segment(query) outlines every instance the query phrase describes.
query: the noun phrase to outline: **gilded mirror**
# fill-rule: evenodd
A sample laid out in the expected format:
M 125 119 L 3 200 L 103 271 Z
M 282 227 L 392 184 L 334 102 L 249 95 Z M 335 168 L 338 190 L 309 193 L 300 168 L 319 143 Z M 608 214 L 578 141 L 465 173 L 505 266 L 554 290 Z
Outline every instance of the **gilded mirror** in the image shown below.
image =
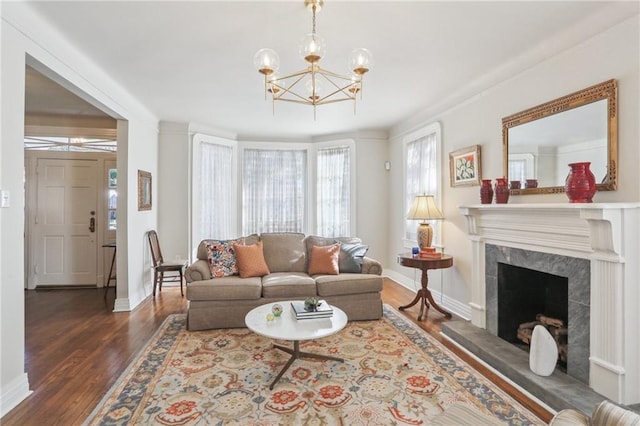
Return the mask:
M 510 181 L 517 182 L 512 186 L 511 194 L 518 195 L 564 192 L 564 182 L 569 172 L 568 163 L 589 161 L 597 183 L 598 191 L 617 190 L 617 80 L 610 80 L 537 106 L 502 119 L 503 143 L 503 171 Z M 515 188 L 520 181 L 521 189 Z

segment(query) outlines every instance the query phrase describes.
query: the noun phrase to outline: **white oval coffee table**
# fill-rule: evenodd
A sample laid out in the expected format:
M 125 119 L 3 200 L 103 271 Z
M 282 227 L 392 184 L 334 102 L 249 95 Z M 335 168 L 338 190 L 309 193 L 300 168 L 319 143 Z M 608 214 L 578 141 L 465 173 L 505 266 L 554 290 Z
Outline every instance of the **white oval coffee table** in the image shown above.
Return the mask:
M 245 318 L 245 324 L 249 329 L 257 334 L 274 339 L 293 341 L 293 348 L 273 344 L 274 348 L 290 353 L 291 357 L 268 388 L 272 389 L 295 359 L 304 357 L 345 362 L 342 358 L 299 351 L 300 341 L 320 338 L 335 334 L 346 326 L 348 319 L 346 314 L 339 308 L 332 306 L 333 314 L 330 318 L 307 319 L 297 320 L 291 306 L 291 301 L 280 301 L 259 306 L 250 311 Z M 274 304 L 280 304 L 283 309 L 282 315 L 268 322 L 267 314 L 271 313 Z

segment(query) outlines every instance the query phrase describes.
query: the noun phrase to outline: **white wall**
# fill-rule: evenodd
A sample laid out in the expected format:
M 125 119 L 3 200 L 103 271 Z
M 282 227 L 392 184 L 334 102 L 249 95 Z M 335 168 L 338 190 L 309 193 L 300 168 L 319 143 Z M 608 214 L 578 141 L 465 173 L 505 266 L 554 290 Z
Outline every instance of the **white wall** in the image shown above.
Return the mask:
M 596 193 L 595 202 L 640 201 L 640 171 L 637 165 L 640 160 L 639 128 L 640 106 L 639 86 L 640 78 L 639 20 L 636 16 L 545 60 L 540 61 L 523 72 L 485 89 L 480 93 L 445 110 L 411 118 L 392 129 L 390 136 L 390 155 L 393 165 L 402 161 L 402 137 L 413 129 L 437 121 L 441 121 L 443 132 L 443 155 L 442 162 L 444 230 L 443 241 L 447 252 L 454 256 L 454 266 L 447 271 L 443 288 L 445 295 L 463 304 L 462 314 L 469 314 L 465 306 L 470 300 L 471 266 L 471 245 L 466 232 L 467 226 L 457 207 L 461 205 L 479 204 L 479 187 L 449 187 L 448 152 L 476 144 L 482 145 L 482 178 L 495 178 L 503 175 L 501 121 L 503 117 L 613 78 L 618 80 L 618 124 L 619 170 L 617 191 Z M 404 212 L 399 209 L 402 204 L 402 190 L 390 193 L 390 251 L 385 264 L 398 273 L 411 278 L 411 272 L 396 265 L 395 254 L 403 251 L 401 235 Z M 509 203 L 541 203 L 568 202 L 565 194 L 511 196 Z M 391 173 L 391 188 L 403 188 L 402 169 L 394 166 Z
M 66 87 L 118 119 L 118 161 L 120 201 L 118 207 L 118 298 L 115 309 L 130 310 L 149 293 L 150 279 L 144 263 L 145 250 L 144 235 L 146 230 L 155 227 L 157 207 L 150 212 L 137 212 L 137 168 L 157 173 L 157 120 L 121 87 L 86 57 L 81 54 L 23 2 L 2 2 L 0 26 L 1 43 L 0 56 L 1 83 L 0 102 L 0 188 L 11 192 L 11 207 L 0 209 L 0 328 L 0 415 L 4 415 L 29 394 L 28 375 L 24 368 L 25 337 L 24 316 L 24 211 L 25 203 L 23 183 L 24 161 L 23 142 L 24 138 L 25 78 L 25 65 L 27 61 Z M 154 198 L 158 191 L 154 188 Z

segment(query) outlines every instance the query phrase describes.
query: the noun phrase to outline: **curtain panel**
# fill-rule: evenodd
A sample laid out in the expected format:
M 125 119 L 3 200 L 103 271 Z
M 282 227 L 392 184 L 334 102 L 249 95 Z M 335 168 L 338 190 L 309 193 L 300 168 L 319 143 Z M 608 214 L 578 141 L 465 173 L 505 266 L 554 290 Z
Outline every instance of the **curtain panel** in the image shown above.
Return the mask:
M 307 167 L 306 161 L 307 155 L 306 150 L 273 150 L 245 149 L 243 157 L 243 235 L 267 232 L 304 232 L 304 222 L 306 197 Z
M 350 202 L 351 198 L 350 151 L 348 146 L 343 147 L 334 147 L 318 150 L 317 161 L 317 205 L 316 209 L 317 235 L 329 237 L 350 236 L 350 218 L 351 210 Z

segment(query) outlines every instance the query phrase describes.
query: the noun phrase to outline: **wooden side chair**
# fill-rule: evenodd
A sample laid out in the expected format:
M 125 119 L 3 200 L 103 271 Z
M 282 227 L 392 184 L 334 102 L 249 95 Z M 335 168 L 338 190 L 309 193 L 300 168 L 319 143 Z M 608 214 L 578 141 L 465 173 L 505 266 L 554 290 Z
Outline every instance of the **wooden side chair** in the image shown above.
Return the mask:
M 159 287 L 159 291 L 161 291 L 163 282 L 177 282 L 179 279 L 180 285 L 181 295 L 184 296 L 183 287 L 183 269 L 186 262 L 180 263 L 168 263 L 164 261 L 161 250 L 157 234 L 155 230 L 151 230 L 147 234 L 151 251 L 151 255 L 153 263 L 154 274 L 153 291 L 153 296 L 155 297 L 157 285 Z M 169 274 L 169 277 L 165 277 L 165 273 Z

